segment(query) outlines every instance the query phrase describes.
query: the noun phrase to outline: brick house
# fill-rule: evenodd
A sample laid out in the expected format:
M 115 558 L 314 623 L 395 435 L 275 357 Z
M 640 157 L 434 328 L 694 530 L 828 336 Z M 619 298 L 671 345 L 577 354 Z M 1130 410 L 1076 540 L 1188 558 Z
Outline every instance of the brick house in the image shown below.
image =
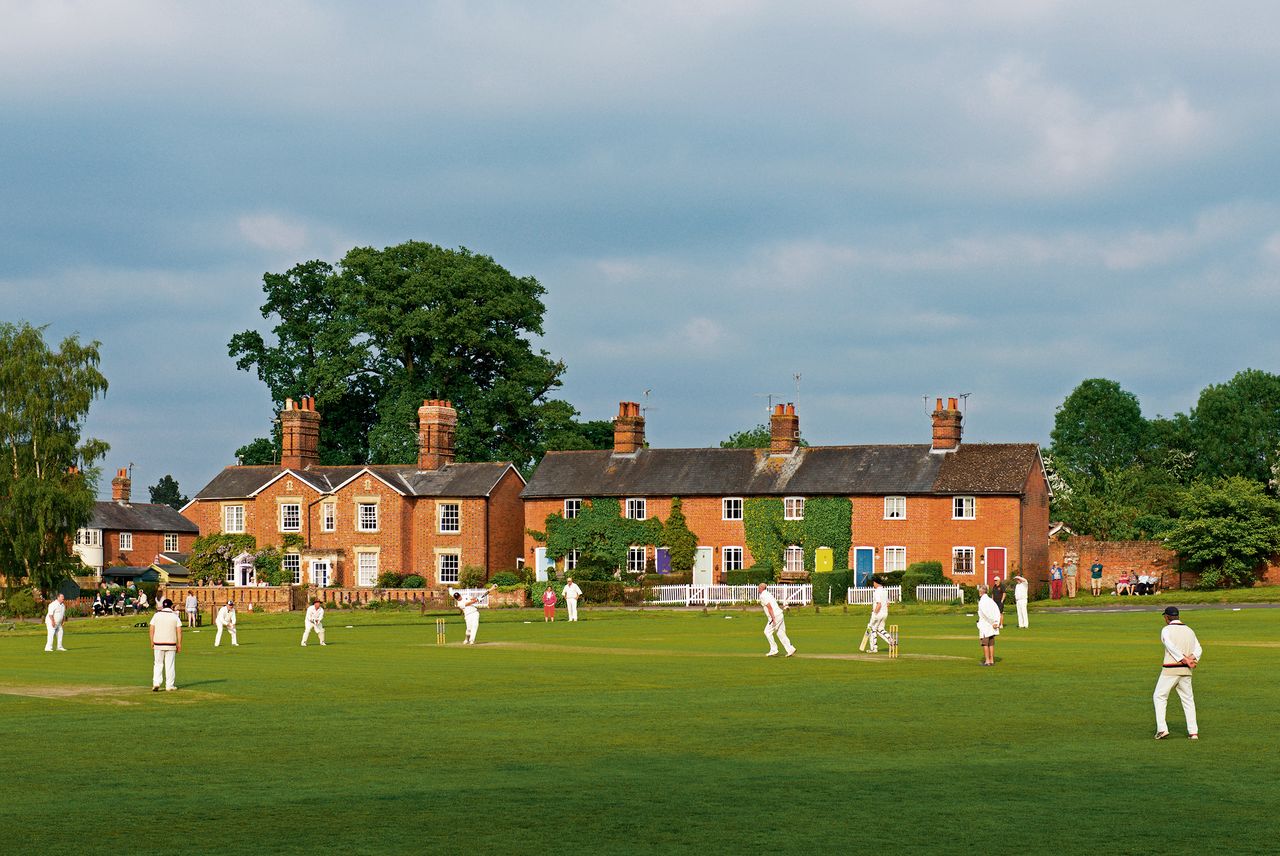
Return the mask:
M 427 401 L 419 410 L 419 458 L 416 465 L 321 466 L 317 459 L 320 417 L 309 396 L 296 403 L 289 399 L 281 414 L 282 454 L 279 466 L 233 466 L 223 469 L 183 510 L 184 515 L 199 526 L 202 533 L 246 533 L 254 536 L 258 546 L 283 545 L 286 536 L 297 536 L 303 546 L 286 549 L 284 563 L 296 583 L 373 587 L 382 572 L 422 575 L 430 585 L 456 584 L 463 569 L 474 565 L 489 573 L 514 568 L 522 548 L 521 475 L 511 463 L 455 463 L 453 443 L 458 414 L 449 401 Z M 248 577 L 229 581 L 242 585 L 253 583 Z
M 189 552 L 199 533 L 198 526 L 166 504 L 131 503 L 131 482 L 128 469 L 119 469 L 112 481 L 112 501 L 96 501 L 89 523 L 76 532 L 72 549 L 87 568 L 92 569 L 94 580 L 102 580 L 104 568 L 120 566 L 145 567 L 166 557 L 177 557 Z
M 861 581 L 874 572 L 901 570 L 918 561 L 940 561 L 948 577 L 972 585 L 1017 571 L 1039 583 L 1048 573 L 1049 488 L 1036 444 L 961 444 L 962 416 L 953 397 L 945 407 L 939 398 L 933 415 L 931 444 L 804 447 L 799 444 L 799 421 L 793 405 L 778 405 L 771 415 L 771 449 L 646 449 L 645 422 L 637 404 L 623 401 L 616 421 L 614 450 L 548 452 L 523 490 L 526 529 L 543 530 L 549 513 L 573 516 L 584 502 L 595 497 L 617 497 L 627 517 L 668 517 L 673 497 L 680 497 L 689 528 L 699 537 L 695 581 L 723 580 L 725 572 L 754 565 L 744 532 L 744 505 L 752 496 L 782 499 L 785 519 L 802 520 L 806 498 L 845 497 L 852 501 L 849 565 Z M 813 562 L 798 544 L 784 549 L 785 572 L 795 573 Z M 655 560 L 654 546 L 632 546 L 627 568 L 638 569 Z M 527 563 L 539 561 L 539 544 L 526 535 L 523 552 Z M 577 558 L 571 554 L 561 562 L 559 570 L 572 570 Z

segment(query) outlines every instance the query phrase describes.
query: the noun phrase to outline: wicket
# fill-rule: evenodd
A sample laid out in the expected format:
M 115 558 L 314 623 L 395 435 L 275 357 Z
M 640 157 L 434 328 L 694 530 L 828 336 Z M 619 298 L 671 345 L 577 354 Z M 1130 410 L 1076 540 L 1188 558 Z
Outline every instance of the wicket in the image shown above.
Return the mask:
M 898 625 L 894 624 L 889 626 L 888 631 L 891 638 L 889 649 L 889 654 L 890 658 L 898 658 L 899 654 L 899 634 Z
M 444 619 L 436 619 L 436 645 L 446 645 L 446 623 Z

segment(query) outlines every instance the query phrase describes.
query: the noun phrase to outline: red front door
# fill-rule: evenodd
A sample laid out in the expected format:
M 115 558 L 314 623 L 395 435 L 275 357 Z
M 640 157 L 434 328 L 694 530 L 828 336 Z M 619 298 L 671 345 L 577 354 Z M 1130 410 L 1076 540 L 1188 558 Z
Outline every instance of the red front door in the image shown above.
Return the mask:
M 1003 582 L 1006 578 L 1006 548 L 1000 547 L 989 547 L 985 549 L 984 574 L 984 583 L 989 585 L 994 577 L 1000 577 Z

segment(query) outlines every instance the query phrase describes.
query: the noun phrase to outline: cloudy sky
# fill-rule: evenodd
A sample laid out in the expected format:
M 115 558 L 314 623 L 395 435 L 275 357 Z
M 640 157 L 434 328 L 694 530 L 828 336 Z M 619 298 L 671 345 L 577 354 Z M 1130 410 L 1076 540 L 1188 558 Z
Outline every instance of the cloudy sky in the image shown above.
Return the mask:
M 1148 416 L 1188 410 L 1200 389 L 1249 366 L 1277 371 L 1280 282 L 1280 55 L 1274 49 L 1280 11 L 1274 4 L 903 0 L 822 3 L 682 2 L 149 2 L 145 0 L 0 1 L 0 319 L 49 325 L 51 341 L 73 332 L 100 342 L 111 391 L 91 412 L 91 433 L 112 443 L 107 469 L 133 464 L 137 494 L 168 472 L 193 494 L 251 438 L 265 433 L 272 409 L 264 386 L 226 357 L 230 335 L 263 322 L 261 276 L 314 257 L 335 261 L 350 247 L 420 240 L 482 252 L 548 288 L 545 348 L 569 364 L 563 394 L 588 418 L 611 418 L 620 399 L 649 400 L 648 439 L 657 446 L 707 446 L 764 418 L 766 393 L 798 400 L 803 432 L 812 443 L 925 442 L 929 431 L 922 398 L 968 393 L 967 440 L 1047 442 L 1055 407 L 1082 378 L 1105 375 L 1138 395 Z

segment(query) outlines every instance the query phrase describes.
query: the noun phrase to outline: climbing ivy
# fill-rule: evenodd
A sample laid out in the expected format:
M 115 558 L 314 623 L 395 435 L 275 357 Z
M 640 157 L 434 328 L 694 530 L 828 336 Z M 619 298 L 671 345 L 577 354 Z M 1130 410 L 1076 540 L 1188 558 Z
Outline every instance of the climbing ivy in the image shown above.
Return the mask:
M 753 557 L 756 568 L 778 571 L 784 567 L 784 552 L 787 546 L 796 545 L 802 546 L 805 570 L 813 571 L 816 548 L 823 546 L 833 548 L 833 570 L 847 570 L 851 536 L 852 502 L 846 497 L 819 497 L 806 499 L 803 520 L 785 520 L 783 499 L 773 497 L 748 498 L 744 504 L 744 525 L 746 545 Z
M 671 511 L 661 534 L 661 539 L 669 551 L 672 572 L 692 571 L 698 543 L 697 535 L 690 530 L 683 512 L 681 498 L 673 497 Z
M 578 550 L 580 560 L 608 562 L 609 567 L 620 568 L 625 567 L 629 547 L 635 545 L 657 545 L 663 542 L 663 524 L 656 516 L 645 520 L 626 519 L 622 515 L 619 500 L 611 498 L 598 498 L 583 503 L 578 515 L 568 520 L 557 511 L 547 516 L 545 533 L 529 532 L 536 539 L 545 541 L 548 557 L 558 560 L 572 550 Z

